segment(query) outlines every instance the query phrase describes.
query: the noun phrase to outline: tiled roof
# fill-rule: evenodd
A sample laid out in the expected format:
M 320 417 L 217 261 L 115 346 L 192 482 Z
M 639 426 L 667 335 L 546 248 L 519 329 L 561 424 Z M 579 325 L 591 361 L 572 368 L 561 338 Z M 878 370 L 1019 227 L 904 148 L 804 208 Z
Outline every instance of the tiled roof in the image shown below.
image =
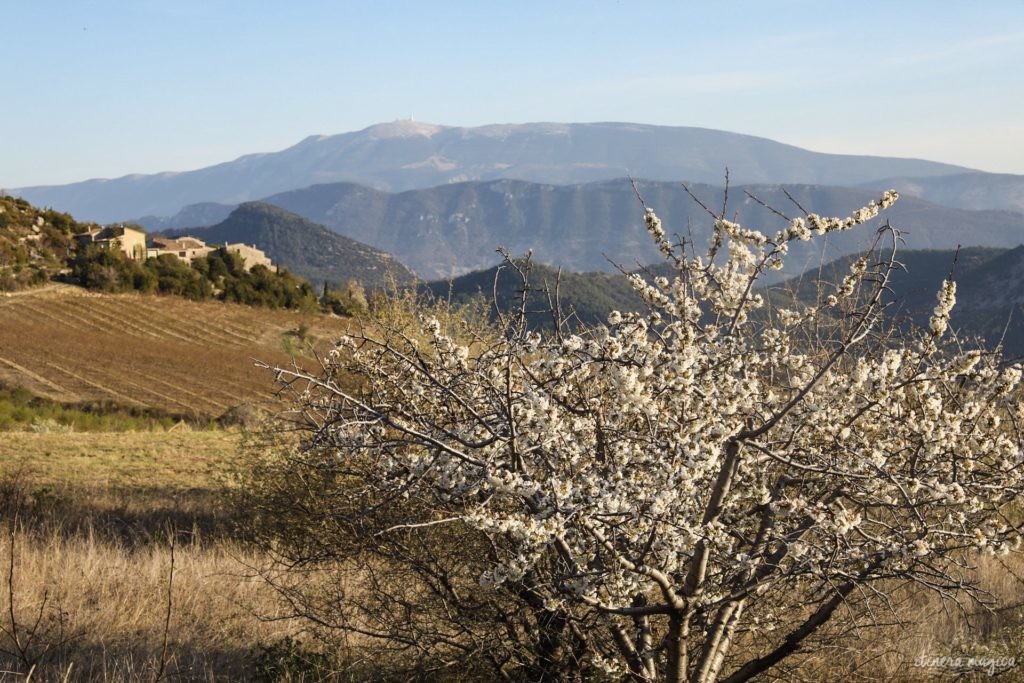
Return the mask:
M 184 237 L 173 239 L 161 237 L 154 237 L 151 241 L 151 246 L 158 249 L 169 251 L 179 251 L 206 248 L 207 246 L 204 241 L 194 237 L 184 236 Z

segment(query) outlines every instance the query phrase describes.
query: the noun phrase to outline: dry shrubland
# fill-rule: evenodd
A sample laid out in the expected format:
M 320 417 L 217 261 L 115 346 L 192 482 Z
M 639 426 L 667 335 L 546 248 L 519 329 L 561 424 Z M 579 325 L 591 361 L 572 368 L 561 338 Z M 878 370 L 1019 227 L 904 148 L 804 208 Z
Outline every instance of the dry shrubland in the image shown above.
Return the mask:
M 547 605 L 525 605 L 478 579 L 490 564 L 491 540 L 467 524 L 440 525 L 427 497 L 414 495 L 364 516 L 338 502 L 377 504 L 379 492 L 358 488 L 369 470 L 346 469 L 326 440 L 319 449 L 295 450 L 293 424 L 272 423 L 269 439 L 241 439 L 238 432 L 8 433 L 0 441 L 3 488 L 0 492 L 0 680 L 121 680 L 492 680 L 503 673 L 510 680 L 533 680 L 528 664 Z M 999 558 L 964 550 L 951 554 L 964 578 L 975 579 L 988 607 L 896 580 L 866 585 L 849 594 L 825 630 L 758 680 L 919 680 L 929 677 L 982 678 L 999 670 L 1007 681 L 1018 675 L 1017 658 L 1024 641 L 1024 612 L 1020 600 L 1024 560 L 1015 552 Z M 770 628 L 737 636 L 736 657 L 755 656 L 807 617 L 809 606 L 776 617 Z M 403 330 L 414 321 L 396 313 L 389 323 Z M 430 336 L 413 337 L 412 348 Z M 590 570 L 604 569 L 595 558 Z
M 780 677 L 922 677 L 926 671 L 1009 667 L 1014 653 L 991 649 L 995 632 L 1012 641 L 1016 606 L 983 584 L 999 571 L 969 566 L 976 558 L 999 557 L 1005 573 L 1020 546 L 1019 496 L 1023 494 L 1024 368 L 962 341 L 950 327 L 957 283 L 944 280 L 926 327 L 902 332 L 886 321 L 889 287 L 901 242 L 898 230 L 884 222 L 875 234 L 875 244 L 819 299 L 772 310 L 757 286 L 763 272 L 782 267 L 790 245 L 855 228 L 873 219 L 899 197 L 892 190 L 846 217 L 797 216 L 775 233 L 746 228 L 712 211 L 715 235 L 705 257 L 693 256 L 690 244 L 672 241 L 654 211 L 645 207 L 645 225 L 666 258 L 671 276 L 631 274 L 631 282 L 648 307 L 647 313 L 610 313 L 606 325 L 576 330 L 551 298 L 553 333 L 541 335 L 529 325 L 529 269 L 507 257 L 505 267 L 522 275 L 522 301 L 483 330 L 450 324 L 428 312 L 350 329 L 315 372 L 278 366 L 275 377 L 291 405 L 283 429 L 302 433 L 301 446 L 269 471 L 271 503 L 261 507 L 262 543 L 280 573 L 353 561 L 369 576 L 355 608 L 303 579 L 281 591 L 297 617 L 343 633 L 367 635 L 419 658 L 408 674 L 421 675 L 439 662 L 480 669 L 486 676 L 528 680 L 739 681 Z
M 35 680 L 61 680 L 71 670 L 70 680 L 151 680 L 164 659 L 167 676 L 180 680 L 239 679 L 250 673 L 254 648 L 260 643 L 271 643 L 289 633 L 286 624 L 258 620 L 253 611 L 274 615 L 274 596 L 246 569 L 257 560 L 230 542 L 180 538 L 175 554 L 167 653 L 162 658 L 168 582 L 171 565 L 169 545 L 150 543 L 131 548 L 88 527 L 70 535 L 59 527 L 30 530 L 18 524 L 7 536 L 0 560 L 10 568 L 11 541 L 14 545 L 13 579 L 14 613 L 25 655 L 12 645 L 12 630 L 7 620 L 2 659 L 4 670 L 23 672 L 35 665 Z M 9 615 L 9 594 L 0 598 L 3 614 Z

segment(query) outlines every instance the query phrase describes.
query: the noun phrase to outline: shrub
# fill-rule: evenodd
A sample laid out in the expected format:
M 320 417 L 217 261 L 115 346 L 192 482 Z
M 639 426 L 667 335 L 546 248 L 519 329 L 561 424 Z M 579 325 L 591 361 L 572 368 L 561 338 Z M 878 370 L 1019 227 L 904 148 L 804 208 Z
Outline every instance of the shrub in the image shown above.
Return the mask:
M 313 651 L 292 637 L 286 637 L 267 645 L 258 646 L 254 652 L 253 658 L 254 680 L 260 683 L 276 683 L 285 682 L 294 683 L 326 680 L 331 670 L 329 658 L 322 653 Z
M 802 650 L 848 635 L 887 608 L 892 591 L 911 584 L 963 599 L 984 600 L 961 568 L 968 552 L 1006 553 L 1020 542 L 1014 505 L 1023 488 L 1021 366 L 961 346 L 947 331 L 956 283 L 943 283 L 928 328 L 895 338 L 880 325 L 883 294 L 896 262 L 897 232 L 883 224 L 875 245 L 820 301 L 771 311 L 756 286 L 765 270 L 782 267 L 789 245 L 863 225 L 897 199 L 892 191 L 844 219 L 808 214 L 785 222 L 775 234 L 755 231 L 716 215 L 708 253 L 697 257 L 669 239 L 656 214 L 645 206 L 644 223 L 674 275 L 631 280 L 648 311 L 610 315 L 606 324 L 575 332 L 557 324 L 549 335 L 529 330 L 523 305 L 500 316 L 497 330 L 475 328 L 427 312 L 417 318 L 381 316 L 348 332 L 318 372 L 276 367 L 282 390 L 293 398 L 289 429 L 304 434 L 300 444 L 266 471 L 274 483 L 262 519 L 280 515 L 259 539 L 280 558 L 275 577 L 297 612 L 321 626 L 375 637 L 383 648 L 416 650 L 423 668 L 431 660 L 491 666 L 490 674 L 548 680 L 607 675 L 641 681 L 743 681 L 762 674 Z M 357 559 L 363 579 L 353 605 L 312 579 L 312 568 Z M 510 263 L 528 291 L 529 270 Z

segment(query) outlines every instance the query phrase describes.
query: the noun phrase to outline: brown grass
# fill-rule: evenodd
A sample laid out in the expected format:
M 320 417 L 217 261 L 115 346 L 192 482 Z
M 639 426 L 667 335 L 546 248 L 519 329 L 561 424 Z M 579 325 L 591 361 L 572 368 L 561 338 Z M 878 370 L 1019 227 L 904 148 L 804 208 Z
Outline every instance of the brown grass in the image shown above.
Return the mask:
M 294 622 L 276 619 L 280 607 L 275 594 L 250 570 L 262 560 L 233 539 L 230 515 L 222 506 L 222 467 L 235 455 L 240 435 L 236 432 L 183 432 L 57 434 L 5 433 L 0 443 L 0 599 L 0 681 L 20 681 L 35 662 L 34 681 L 137 681 L 153 681 L 164 660 L 165 680 L 249 680 L 261 645 L 270 645 L 296 633 Z M 174 572 L 166 655 L 162 659 L 171 557 L 169 529 L 174 529 Z M 27 659 L 20 656 L 11 636 L 11 596 L 21 642 L 28 641 Z M 13 590 L 8 590 L 8 573 L 12 570 Z
M 54 647 L 37 664 L 34 680 L 61 680 L 69 668 L 73 673 L 69 680 L 152 680 L 161 658 L 170 560 L 169 546 L 157 544 L 129 547 L 87 531 L 69 537 L 58 529 L 42 531 L 19 528 L 14 532 L 14 600 L 16 619 L 26 631 L 42 614 L 36 642 L 30 645 L 31 657 L 40 656 L 48 645 Z M 259 643 L 271 643 L 292 632 L 289 622 L 263 621 L 256 615 L 275 616 L 277 608 L 276 598 L 261 581 L 250 578 L 248 567 L 258 560 L 227 541 L 208 543 L 198 539 L 176 548 L 166 670 L 173 680 L 239 680 L 250 676 L 252 652 Z M 15 657 L 0 655 L 3 670 L 26 673 L 25 666 Z M 0 551 L 0 566 L 9 567 L 10 535 Z M 9 601 L 5 590 L 0 597 L 0 612 L 7 622 Z M 12 675 L 7 678 L 0 674 L 0 680 L 20 680 Z
M 290 361 L 285 345 L 301 352 L 304 343 L 287 334 L 303 325 L 322 343 L 339 335 L 344 321 L 321 315 L 257 308 L 211 301 L 194 302 L 178 297 L 131 294 L 100 294 L 69 286 L 52 286 L 0 298 L 0 383 L 24 386 L 39 396 L 65 402 L 111 401 L 131 406 L 146 407 L 183 415 L 218 416 L 231 406 L 266 398 L 272 389 L 272 374 L 254 367 L 253 358 L 278 364 Z
M 54 681 L 76 681 L 152 681 L 160 667 L 170 559 L 166 523 L 177 529 L 171 617 L 167 635 L 166 680 L 253 680 L 259 646 L 280 643 L 285 636 L 297 636 L 305 649 L 316 647 L 303 639 L 302 624 L 273 618 L 282 614 L 278 596 L 253 575 L 252 568 L 266 563 L 234 538 L 230 510 L 224 507 L 223 484 L 242 435 L 231 431 L 168 432 L 40 434 L 6 433 L 0 436 L 0 479 L 21 478 L 17 489 L 7 489 L 7 501 L 17 492 L 24 502 L 16 523 L 0 489 L 0 628 L 10 627 L 7 578 L 13 538 L 15 620 L 24 629 L 39 619 L 35 655 L 48 644 L 55 645 L 33 672 L 32 681 Z M 920 591 L 904 591 L 894 600 L 895 614 L 880 609 L 877 616 L 893 625 L 852 633 L 841 645 L 800 655 L 773 672 L 768 680 L 806 681 L 859 680 L 953 680 L 957 671 L 915 667 L 919 656 L 1024 656 L 1024 592 L 1017 576 L 1024 576 L 1024 557 L 978 558 L 975 575 L 1000 607 L 992 612 L 970 607 L 967 614 Z M 19 656 L 0 653 L 0 681 L 23 681 L 27 668 Z M 353 637 L 339 656 L 359 662 L 363 642 Z M 1007 671 L 999 680 L 1022 680 L 1024 669 Z M 0 649 L 11 651 L 11 641 L 0 633 Z M 985 679 L 987 672 L 975 670 L 967 678 Z
M 846 633 L 842 640 L 798 655 L 771 673 L 774 680 L 811 681 L 873 681 L 984 680 L 990 677 L 985 667 L 988 660 L 1016 659 L 1015 666 L 995 668 L 1002 681 L 1024 681 L 1024 585 L 1018 577 L 1024 576 L 1024 557 L 1018 554 L 1005 557 L 975 556 L 968 561 L 975 567 L 967 572 L 988 594 L 992 604 L 986 607 L 964 600 L 959 603 L 941 599 L 937 594 L 910 587 L 891 592 L 888 606 L 876 600 L 872 619 L 861 616 L 856 625 L 849 623 L 843 613 L 837 613 L 834 629 Z M 959 670 L 948 661 L 938 661 L 941 657 L 960 658 L 963 665 Z M 866 627 L 873 621 L 880 625 Z

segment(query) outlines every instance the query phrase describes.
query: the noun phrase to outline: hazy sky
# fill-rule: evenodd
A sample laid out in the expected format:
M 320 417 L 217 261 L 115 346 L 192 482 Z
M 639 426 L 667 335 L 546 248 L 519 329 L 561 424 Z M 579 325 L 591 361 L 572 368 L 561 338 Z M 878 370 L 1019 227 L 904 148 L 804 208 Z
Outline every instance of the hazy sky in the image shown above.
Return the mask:
M 0 0 L 2 35 L 0 42 L 0 187 L 71 182 L 88 178 L 198 168 L 252 152 L 281 150 L 308 135 L 340 133 L 403 117 L 450 125 L 545 121 L 620 121 L 709 127 L 763 136 L 819 151 L 922 157 L 993 171 L 1024 173 L 1024 1 L 783 1 L 617 2 L 585 1 L 290 2 L 207 0 L 56 1 Z

